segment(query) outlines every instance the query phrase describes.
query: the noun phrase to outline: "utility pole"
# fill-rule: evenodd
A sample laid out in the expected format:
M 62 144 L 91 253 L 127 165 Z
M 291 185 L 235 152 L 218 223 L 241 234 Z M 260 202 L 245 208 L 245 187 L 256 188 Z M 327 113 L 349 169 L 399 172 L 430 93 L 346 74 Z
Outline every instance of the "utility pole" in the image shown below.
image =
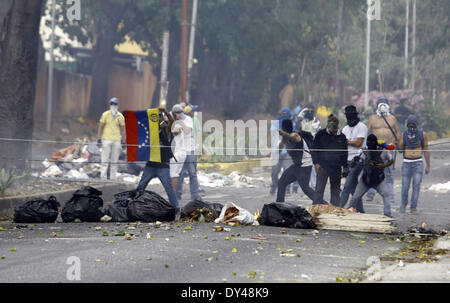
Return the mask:
M 367 13 L 366 17 L 367 21 L 366 42 L 366 60 L 365 81 L 365 91 L 364 108 L 367 109 L 368 107 L 369 82 L 370 78 L 369 76 L 370 74 L 370 47 L 371 27 L 371 19 Z M 368 11 L 369 13 L 370 3 L 371 5 L 371 0 L 367 0 L 368 7 Z
M 412 51 L 413 55 L 412 60 L 412 81 L 411 79 L 412 85 L 412 90 L 415 91 L 416 69 L 415 62 L 416 58 L 415 54 L 416 42 L 416 0 L 413 0 L 413 17 L 412 42 Z
M 406 2 L 406 16 L 405 35 L 405 51 L 404 74 L 404 80 L 403 85 L 404 89 L 407 89 L 408 83 L 408 54 L 409 34 L 409 0 L 405 0 Z
M 52 13 L 51 34 L 50 57 L 49 67 L 48 74 L 47 100 L 47 115 L 46 132 L 50 132 L 51 128 L 52 108 L 53 85 L 54 60 L 54 43 L 55 21 L 55 14 L 56 0 L 52 0 Z
M 163 34 L 163 48 L 162 61 L 161 70 L 160 91 L 160 101 L 159 106 L 163 108 L 166 108 L 166 100 L 168 91 L 168 87 L 169 83 L 167 80 L 168 55 L 169 49 L 169 37 L 170 35 L 168 30 L 165 30 Z
M 181 28 L 182 26 L 181 48 L 181 88 L 180 92 L 181 94 L 181 98 L 180 102 L 186 102 L 186 90 L 187 84 L 186 86 L 187 78 L 187 59 L 188 37 L 188 0 L 182 0 L 182 21 Z
M 186 99 L 186 103 L 189 104 L 191 100 L 190 99 L 190 95 L 192 80 L 192 73 L 193 57 L 195 41 L 195 34 L 196 24 L 197 14 L 198 0 L 193 0 L 193 6 L 191 22 L 190 36 L 189 47 L 188 61 L 187 76 L 187 82 Z

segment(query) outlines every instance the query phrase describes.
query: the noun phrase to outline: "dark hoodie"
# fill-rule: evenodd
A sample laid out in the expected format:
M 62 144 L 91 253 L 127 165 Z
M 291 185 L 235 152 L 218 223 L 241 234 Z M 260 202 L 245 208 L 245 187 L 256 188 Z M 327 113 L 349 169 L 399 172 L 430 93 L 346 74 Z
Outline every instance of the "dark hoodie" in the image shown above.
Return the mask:
M 318 164 L 323 167 L 329 172 L 335 172 L 336 170 L 340 170 L 342 166 L 347 166 L 347 159 L 348 155 L 347 146 L 347 140 L 345 135 L 341 133 L 337 135 L 335 135 L 328 133 L 327 129 L 321 129 L 315 136 L 312 149 L 315 149 L 312 153 L 313 157 L 313 163 Z

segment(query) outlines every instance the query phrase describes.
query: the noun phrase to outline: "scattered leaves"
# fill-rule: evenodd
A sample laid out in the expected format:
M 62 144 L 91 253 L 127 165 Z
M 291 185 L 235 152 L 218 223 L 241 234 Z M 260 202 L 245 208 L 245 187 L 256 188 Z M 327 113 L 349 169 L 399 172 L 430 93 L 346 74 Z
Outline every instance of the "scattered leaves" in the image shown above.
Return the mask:
M 102 233 L 102 236 L 107 237 L 109 236 L 109 233 L 105 231 Z
M 358 234 L 350 233 L 350 236 L 357 238 L 366 239 L 366 236 L 364 235 Z
M 189 225 L 185 227 L 184 230 L 188 230 L 188 231 L 192 230 L 192 226 Z
M 125 236 L 126 235 L 125 231 L 121 230 L 122 231 L 118 231 L 118 232 L 113 235 L 115 236 Z
M 234 247 L 232 250 L 232 253 L 236 253 L 237 251 L 236 247 L 235 249 Z
M 11 249 L 12 252 L 16 252 L 17 250 L 17 249 L 14 245 Z
M 77 218 L 77 219 L 74 220 L 74 223 L 81 223 L 81 220 Z

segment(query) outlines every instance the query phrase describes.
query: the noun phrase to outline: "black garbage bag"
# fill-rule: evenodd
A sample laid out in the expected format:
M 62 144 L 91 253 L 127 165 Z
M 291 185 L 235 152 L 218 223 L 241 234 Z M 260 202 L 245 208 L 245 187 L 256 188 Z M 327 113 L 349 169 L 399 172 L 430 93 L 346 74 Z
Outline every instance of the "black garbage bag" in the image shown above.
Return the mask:
M 111 217 L 111 222 L 129 222 L 128 209 L 128 205 L 133 199 L 136 195 L 136 191 L 128 191 L 120 193 L 114 195 L 115 200 L 113 204 L 106 207 L 105 214 Z
M 198 209 L 207 208 L 211 209 L 212 210 L 217 213 L 217 216 L 219 216 L 221 211 L 223 207 L 223 205 L 219 203 L 212 203 L 204 201 L 198 200 L 194 200 L 189 202 L 181 209 L 181 217 L 185 214 L 190 213 Z
M 19 223 L 52 223 L 56 221 L 58 214 L 58 208 L 60 204 L 54 196 L 50 196 L 48 200 L 40 199 L 29 201 L 19 206 L 15 207 L 14 218 L 14 222 Z
M 282 202 L 273 202 L 275 203 L 265 204 L 263 207 L 260 217 L 258 218 L 258 222 L 262 225 L 276 226 L 280 227 L 297 228 L 315 228 L 315 225 L 313 221 L 310 213 L 305 209 L 299 206 L 294 205 L 289 203 Z
M 101 197 L 102 193 L 101 191 L 89 186 L 85 186 L 74 193 L 71 199 L 67 202 L 62 211 L 61 216 L 64 222 L 72 222 L 76 219 L 85 222 L 98 222 L 104 214 L 102 210 L 103 205 L 103 201 Z
M 166 222 L 175 220 L 175 207 L 158 194 L 150 191 L 138 190 L 132 200 L 128 204 L 128 214 L 130 221 L 154 222 L 157 221 Z

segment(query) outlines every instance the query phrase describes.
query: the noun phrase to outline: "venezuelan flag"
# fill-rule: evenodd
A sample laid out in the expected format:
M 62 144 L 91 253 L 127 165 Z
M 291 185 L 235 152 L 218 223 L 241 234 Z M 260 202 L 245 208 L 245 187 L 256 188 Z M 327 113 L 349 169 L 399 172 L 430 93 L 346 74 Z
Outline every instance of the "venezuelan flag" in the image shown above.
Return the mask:
M 127 146 L 127 159 L 129 162 L 136 161 L 142 161 L 161 162 L 161 153 L 159 135 L 159 125 L 158 121 L 159 113 L 159 109 L 151 109 L 140 111 L 126 111 L 124 115 L 126 124 Z

